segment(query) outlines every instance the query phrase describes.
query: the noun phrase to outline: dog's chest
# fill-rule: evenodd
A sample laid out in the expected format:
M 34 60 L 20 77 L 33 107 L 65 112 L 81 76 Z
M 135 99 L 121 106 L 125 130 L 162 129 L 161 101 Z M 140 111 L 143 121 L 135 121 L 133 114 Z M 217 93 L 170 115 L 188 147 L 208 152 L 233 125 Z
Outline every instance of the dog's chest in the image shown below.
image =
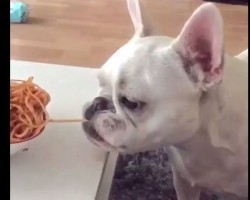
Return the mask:
M 200 156 L 197 156 L 197 154 L 193 154 L 189 155 L 187 153 L 180 150 L 174 147 L 170 147 L 169 156 L 171 162 L 173 166 L 183 178 L 189 181 L 192 186 L 198 186 L 214 192 L 223 193 L 242 193 L 242 191 L 238 191 L 237 187 L 235 187 L 235 181 L 233 176 L 228 176 L 230 172 L 224 161 L 220 157 L 216 155 L 216 152 L 211 151 L 210 153 L 200 152 L 199 153 Z

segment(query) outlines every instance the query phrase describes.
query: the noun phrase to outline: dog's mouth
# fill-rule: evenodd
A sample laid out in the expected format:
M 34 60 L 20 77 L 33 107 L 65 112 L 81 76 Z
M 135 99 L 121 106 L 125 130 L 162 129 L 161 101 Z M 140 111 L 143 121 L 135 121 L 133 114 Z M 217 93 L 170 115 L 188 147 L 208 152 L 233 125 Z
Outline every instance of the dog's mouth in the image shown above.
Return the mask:
M 92 122 L 88 121 L 86 122 L 85 122 L 82 124 L 83 128 L 83 129 L 87 135 L 88 136 L 95 140 L 99 142 L 104 142 L 104 140 L 97 132 L 94 127 Z
M 114 146 L 109 143 L 101 136 L 100 136 L 94 127 L 93 123 L 91 121 L 87 121 L 82 124 L 83 129 L 87 136 L 87 137 L 90 141 L 91 142 L 95 145 L 109 151 L 117 148 L 114 147 Z

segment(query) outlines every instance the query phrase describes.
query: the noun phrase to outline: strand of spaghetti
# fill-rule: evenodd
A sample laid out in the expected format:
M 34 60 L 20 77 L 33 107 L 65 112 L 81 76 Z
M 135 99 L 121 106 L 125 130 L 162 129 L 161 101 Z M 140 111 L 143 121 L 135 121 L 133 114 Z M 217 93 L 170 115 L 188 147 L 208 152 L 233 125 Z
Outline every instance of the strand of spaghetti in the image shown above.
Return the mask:
M 32 82 L 34 78 L 35 77 L 30 76 L 32 77 L 27 78 L 29 79 L 25 81 L 26 80 L 16 79 L 12 79 L 9 81 L 16 82 L 22 82 L 20 83 L 31 81 Z M 33 84 L 35 85 L 34 82 Z
M 47 115 L 47 112 L 45 107 L 38 97 L 32 94 L 32 91 L 31 93 L 29 86 L 27 89 L 29 94 L 30 94 L 30 97 L 33 97 L 41 107 L 43 109 L 40 111 Z M 26 96 L 25 101 L 27 107 L 33 115 L 34 119 L 37 123 L 39 123 L 39 119 L 35 112 L 34 108 L 33 107 L 29 105 L 28 100 L 28 98 L 29 96 Z M 45 117 L 46 121 L 47 120 L 49 119 Z
M 52 123 L 82 123 L 88 121 L 85 119 L 51 119 L 47 122 Z

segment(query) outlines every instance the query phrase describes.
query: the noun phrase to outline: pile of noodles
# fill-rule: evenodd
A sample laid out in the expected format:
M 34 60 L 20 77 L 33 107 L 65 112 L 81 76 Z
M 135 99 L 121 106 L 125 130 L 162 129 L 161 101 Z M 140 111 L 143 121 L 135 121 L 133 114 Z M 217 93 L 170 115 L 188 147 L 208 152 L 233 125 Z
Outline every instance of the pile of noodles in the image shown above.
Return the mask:
M 49 116 L 47 110 L 46 112 L 46 107 L 50 100 L 50 97 L 48 93 L 33 82 L 33 78 L 32 77 L 25 81 L 17 80 L 11 80 L 10 85 L 10 143 L 17 143 L 23 141 L 28 140 L 38 135 L 44 128 L 49 120 Z

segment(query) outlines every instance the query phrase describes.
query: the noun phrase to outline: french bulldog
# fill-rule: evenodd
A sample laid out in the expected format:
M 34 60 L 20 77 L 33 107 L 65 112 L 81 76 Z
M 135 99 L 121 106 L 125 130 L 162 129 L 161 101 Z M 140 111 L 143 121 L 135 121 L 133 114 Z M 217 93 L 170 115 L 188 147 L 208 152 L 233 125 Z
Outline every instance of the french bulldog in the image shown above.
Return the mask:
M 172 168 L 175 189 L 179 200 L 198 200 L 203 189 L 218 193 L 223 194 L 229 199 L 248 199 L 248 80 L 247 55 L 244 59 L 236 58 L 231 58 L 224 53 L 223 42 L 223 27 L 222 18 L 219 11 L 213 3 L 205 3 L 195 10 L 184 26 L 176 39 L 162 36 L 148 15 L 139 0 L 127 0 L 128 9 L 133 23 L 135 32 L 132 38 L 123 46 L 113 54 L 101 68 L 98 75 L 99 83 L 98 96 L 91 102 L 84 106 L 84 116 L 88 121 L 82 124 L 84 131 L 89 140 L 98 146 L 108 151 L 114 151 L 126 153 L 142 152 L 163 147 L 167 149 Z

